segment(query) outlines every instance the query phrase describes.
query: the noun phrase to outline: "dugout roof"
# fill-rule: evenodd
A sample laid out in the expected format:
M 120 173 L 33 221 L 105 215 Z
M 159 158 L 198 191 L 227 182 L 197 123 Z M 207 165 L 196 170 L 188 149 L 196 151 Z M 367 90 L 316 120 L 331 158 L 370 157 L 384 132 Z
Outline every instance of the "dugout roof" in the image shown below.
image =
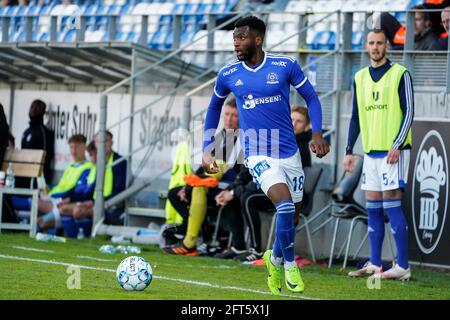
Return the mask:
M 101 42 L 91 43 L 82 41 L 69 43 L 53 42 L 28 42 L 0 43 L 0 81 L 8 83 L 40 83 L 112 85 L 130 76 L 132 72 L 133 53 L 140 59 L 136 69 L 138 71 L 144 67 L 158 61 L 169 53 L 149 48 L 130 42 Z M 163 67 L 157 67 L 138 80 L 176 83 L 185 65 L 181 59 L 176 56 L 163 63 Z M 183 74 L 183 80 L 187 80 L 199 75 L 206 70 L 192 63 Z

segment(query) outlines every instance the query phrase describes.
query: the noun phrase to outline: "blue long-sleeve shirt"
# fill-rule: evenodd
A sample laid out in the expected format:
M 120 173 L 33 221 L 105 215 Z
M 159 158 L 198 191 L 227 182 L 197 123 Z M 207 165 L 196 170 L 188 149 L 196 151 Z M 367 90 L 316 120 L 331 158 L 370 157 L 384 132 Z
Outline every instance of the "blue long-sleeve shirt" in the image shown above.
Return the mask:
M 392 144 L 392 149 L 408 149 L 412 147 L 410 145 L 402 146 L 407 136 L 410 127 L 411 127 L 414 115 L 414 104 L 413 87 L 411 77 L 407 70 L 403 75 L 400 81 L 398 91 L 400 102 L 400 106 L 402 110 L 403 116 L 399 130 Z M 346 154 L 352 154 L 354 145 L 359 135 L 360 131 L 356 91 L 356 85 L 353 81 L 353 103 L 347 141 Z M 371 76 L 374 81 L 379 81 L 392 65 L 392 61 L 388 60 L 385 64 L 376 68 L 369 66 L 369 71 Z M 388 152 L 372 152 L 368 154 L 375 157 L 384 157 Z
M 289 57 L 279 55 L 275 55 L 265 52 L 263 61 L 260 65 L 249 67 L 243 62 L 237 62 L 227 65 L 219 71 L 214 92 L 211 98 L 206 116 L 205 125 L 204 150 L 214 141 L 215 131 L 219 122 L 221 108 L 226 97 L 231 91 L 235 96 L 239 113 L 239 120 L 241 132 L 241 141 L 246 159 L 250 155 L 263 155 L 282 158 L 287 158 L 293 155 L 298 149 L 290 116 L 289 85 L 293 85 L 306 102 L 311 120 L 313 132 L 322 132 L 322 113 L 320 101 L 314 89 L 296 61 Z M 278 133 L 278 137 L 272 136 Z
M 92 193 L 89 190 L 88 177 L 91 169 L 87 169 L 82 172 L 79 179 L 77 183 L 74 188 L 71 189 L 64 192 L 54 193 L 50 196 L 53 198 L 69 198 L 71 203 L 72 202 L 85 201 L 90 199 L 92 197 Z

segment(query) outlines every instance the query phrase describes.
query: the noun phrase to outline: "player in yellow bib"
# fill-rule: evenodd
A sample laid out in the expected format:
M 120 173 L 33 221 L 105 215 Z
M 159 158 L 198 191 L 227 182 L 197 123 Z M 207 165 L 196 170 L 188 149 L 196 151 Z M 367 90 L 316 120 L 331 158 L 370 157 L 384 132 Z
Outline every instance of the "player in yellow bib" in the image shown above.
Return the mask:
M 408 226 L 401 205 L 403 190 L 407 181 L 408 168 L 411 145 L 411 126 L 414 114 L 414 100 L 411 76 L 405 67 L 399 64 L 393 63 L 386 58 L 387 43 L 385 34 L 380 30 L 372 30 L 367 37 L 366 47 L 370 58 L 370 65 L 358 71 L 355 75 L 354 87 L 353 108 L 349 129 L 347 146 L 343 164 L 346 171 L 352 171 L 354 167 L 353 147 L 360 133 L 364 155 L 364 162 L 361 180 L 366 199 L 366 205 L 368 213 L 368 228 L 370 244 L 370 259 L 362 269 L 348 273 L 354 277 L 372 275 L 379 278 L 405 280 L 409 279 L 411 275 L 408 260 Z M 383 272 L 381 259 L 382 245 L 384 237 L 384 212 L 389 218 L 392 232 L 395 239 L 398 254 L 396 264 L 390 269 Z

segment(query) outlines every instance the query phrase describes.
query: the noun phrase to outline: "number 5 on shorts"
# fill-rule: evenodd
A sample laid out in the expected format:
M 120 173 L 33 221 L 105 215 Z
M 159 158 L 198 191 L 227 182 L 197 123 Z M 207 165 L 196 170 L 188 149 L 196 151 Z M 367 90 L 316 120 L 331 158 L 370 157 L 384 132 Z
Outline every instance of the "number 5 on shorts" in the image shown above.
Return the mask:
M 304 176 L 299 176 L 301 177 L 295 177 L 293 178 L 294 186 L 294 192 L 299 192 L 303 190 L 304 178 Z
M 384 185 L 386 185 L 387 187 L 388 183 L 387 173 L 383 173 L 382 176 Z

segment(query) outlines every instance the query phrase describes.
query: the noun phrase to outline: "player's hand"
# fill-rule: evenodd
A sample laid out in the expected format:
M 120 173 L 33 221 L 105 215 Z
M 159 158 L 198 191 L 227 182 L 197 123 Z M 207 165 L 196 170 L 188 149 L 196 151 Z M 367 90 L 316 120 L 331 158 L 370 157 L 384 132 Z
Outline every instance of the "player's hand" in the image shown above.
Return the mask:
M 315 153 L 318 158 L 322 158 L 323 157 L 327 154 L 329 153 L 330 147 L 323 137 L 321 132 L 313 132 L 312 136 L 312 140 L 310 144 L 310 148 L 313 153 Z
M 204 152 L 202 159 L 202 166 L 205 172 L 209 174 L 214 174 L 219 172 L 219 168 L 214 157 L 212 156 L 210 152 Z
M 347 172 L 352 172 L 354 170 L 355 164 L 354 156 L 350 154 L 345 156 L 343 162 L 344 170 Z
M 228 204 L 233 198 L 233 196 L 229 190 L 224 190 L 221 192 L 215 197 L 216 203 L 219 206 L 224 206 Z
M 70 198 L 65 198 L 55 206 L 57 206 L 57 208 L 60 208 L 64 205 L 70 203 Z
M 387 156 L 387 163 L 390 164 L 394 164 L 398 162 L 400 154 L 400 150 L 394 149 L 390 149 Z
M 189 202 L 188 201 L 186 197 L 186 187 L 182 187 L 177 194 L 181 201 L 185 202 Z

